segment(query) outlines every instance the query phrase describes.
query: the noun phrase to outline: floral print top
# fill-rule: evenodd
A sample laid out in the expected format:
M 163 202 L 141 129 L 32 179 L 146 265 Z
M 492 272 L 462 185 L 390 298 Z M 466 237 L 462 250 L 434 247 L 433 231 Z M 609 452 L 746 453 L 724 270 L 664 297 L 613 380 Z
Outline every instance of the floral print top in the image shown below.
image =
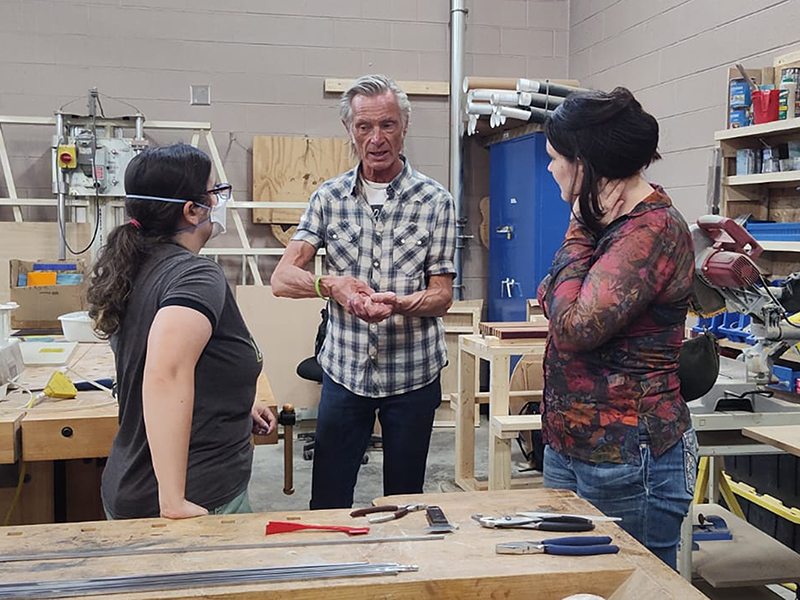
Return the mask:
M 659 456 L 676 444 L 691 424 L 689 411 L 680 393 L 678 362 L 693 279 L 694 256 L 692 240 L 686 223 L 663 190 L 657 188 L 630 213 L 614 221 L 598 235 L 573 218 L 548 274 L 539 286 L 538 297 L 549 320 L 549 333 L 544 362 L 543 440 L 555 451 L 586 461 L 639 464 L 641 460 L 639 447 L 640 421 L 648 433 L 654 455 Z

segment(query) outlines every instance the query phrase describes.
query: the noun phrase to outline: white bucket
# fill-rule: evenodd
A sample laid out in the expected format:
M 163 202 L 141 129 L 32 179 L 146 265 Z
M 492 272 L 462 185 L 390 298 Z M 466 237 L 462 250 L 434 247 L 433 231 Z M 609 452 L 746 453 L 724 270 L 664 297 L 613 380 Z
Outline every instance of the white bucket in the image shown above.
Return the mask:
M 61 324 L 64 335 L 68 341 L 83 342 L 101 342 L 105 341 L 97 337 L 93 329 L 93 321 L 89 316 L 87 311 L 80 311 L 66 314 L 58 317 Z

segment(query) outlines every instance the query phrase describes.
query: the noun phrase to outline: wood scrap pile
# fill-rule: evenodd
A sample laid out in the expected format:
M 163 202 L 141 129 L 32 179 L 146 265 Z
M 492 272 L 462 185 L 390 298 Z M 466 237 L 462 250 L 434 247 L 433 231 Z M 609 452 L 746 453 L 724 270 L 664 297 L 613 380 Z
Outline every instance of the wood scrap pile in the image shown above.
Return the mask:
M 496 337 L 501 340 L 518 340 L 543 339 L 547 337 L 548 327 L 547 321 L 542 319 L 541 321 L 499 322 L 483 322 L 479 324 L 480 335 Z

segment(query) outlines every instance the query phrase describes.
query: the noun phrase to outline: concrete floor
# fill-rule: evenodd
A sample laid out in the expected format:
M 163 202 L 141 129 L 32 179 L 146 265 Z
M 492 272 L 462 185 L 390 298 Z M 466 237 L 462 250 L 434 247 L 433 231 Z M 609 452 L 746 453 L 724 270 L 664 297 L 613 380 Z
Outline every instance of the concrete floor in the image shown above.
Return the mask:
M 283 492 L 283 441 L 277 446 L 258 446 L 255 452 L 253 472 L 249 490 L 251 505 L 254 511 L 287 510 L 303 510 L 309 507 L 312 462 L 303 460 L 302 455 L 303 440 L 294 440 L 294 478 L 295 494 L 286 496 Z M 427 466 L 425 492 L 460 491 L 454 484 L 455 444 L 455 429 L 435 427 L 433 431 Z M 369 506 L 374 498 L 383 496 L 382 481 L 383 454 L 379 449 L 369 449 L 369 462 L 361 467 L 355 494 L 354 506 Z M 488 421 L 484 415 L 480 427 L 476 431 L 476 477 L 483 478 L 487 477 L 488 449 Z M 519 475 L 519 468 L 524 468 L 528 463 L 521 463 L 523 458 L 518 446 L 513 444 L 512 462 L 515 466 L 515 476 Z

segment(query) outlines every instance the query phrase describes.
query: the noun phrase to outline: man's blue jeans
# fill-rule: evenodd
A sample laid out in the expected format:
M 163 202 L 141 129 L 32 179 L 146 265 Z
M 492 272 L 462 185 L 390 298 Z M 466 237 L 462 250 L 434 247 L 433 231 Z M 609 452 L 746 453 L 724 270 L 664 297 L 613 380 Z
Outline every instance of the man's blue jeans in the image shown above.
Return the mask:
M 546 447 L 544 457 L 544 486 L 550 488 L 571 490 L 609 516 L 621 516 L 620 526 L 675 570 L 682 519 L 687 514 L 693 498 L 696 477 L 698 445 L 695 430 L 689 429 L 677 444 L 657 458 L 653 457 L 649 444 L 640 444 L 641 464 L 593 463 L 570 457 Z
M 407 393 L 376 399 L 356 395 L 323 373 L 323 383 L 316 428 L 310 509 L 348 508 L 352 506 L 354 490 L 362 458 L 367 449 L 374 426 L 376 411 L 382 428 L 384 466 L 383 471 L 383 487 L 385 495 L 422 493 L 428 452 L 435 411 L 441 402 L 441 387 L 439 377 L 425 387 Z

